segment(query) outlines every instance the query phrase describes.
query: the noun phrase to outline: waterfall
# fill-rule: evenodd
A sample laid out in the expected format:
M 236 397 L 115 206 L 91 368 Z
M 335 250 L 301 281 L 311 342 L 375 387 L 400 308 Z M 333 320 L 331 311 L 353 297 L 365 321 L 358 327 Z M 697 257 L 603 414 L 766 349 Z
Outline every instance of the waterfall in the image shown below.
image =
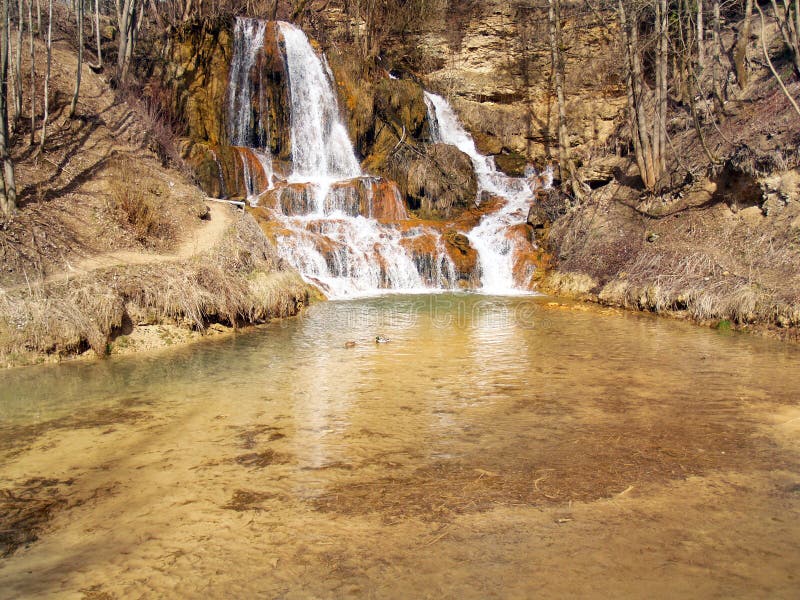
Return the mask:
M 453 145 L 470 157 L 478 182 L 478 199 L 484 191 L 503 199 L 505 203 L 502 209 L 484 216 L 475 228 L 466 235 L 478 253 L 481 270 L 481 291 L 496 294 L 517 294 L 522 291 L 514 275 L 516 242 L 509 234 L 515 226 L 523 225 L 526 221 L 533 191 L 527 179 L 510 177 L 497 170 L 493 158 L 479 154 L 472 137 L 460 123 L 454 110 L 444 98 L 425 91 L 425 98 L 429 113 L 432 141 Z
M 338 103 L 333 88 L 333 78 L 327 65 L 317 56 L 303 31 L 292 25 L 281 21 L 280 28 L 284 41 L 290 85 L 293 179 L 297 181 L 317 181 L 350 179 L 360 175 L 361 171 L 350 141 L 347 130 L 340 118 Z
M 254 93 L 259 100 L 263 95 L 260 88 L 260 78 L 254 78 L 251 73 L 255 67 L 258 53 L 263 50 L 266 27 L 266 23 L 257 19 L 237 18 L 235 23 L 234 38 L 234 50 L 230 70 L 228 95 L 229 99 L 228 116 L 229 140 L 232 146 L 251 147 L 266 147 L 265 140 L 257 140 L 259 128 L 254 129 L 251 123 L 254 113 L 258 120 L 264 112 L 261 106 L 254 107 L 252 102 Z
M 440 233 L 432 227 L 422 226 L 404 230 L 398 222 L 408 218 L 397 184 L 363 174 L 339 110 L 334 79 L 325 59 L 317 55 L 303 31 L 285 22 L 276 24 L 282 39 L 290 113 L 291 164 L 286 181 L 275 181 L 264 120 L 269 113 L 259 67 L 259 52 L 279 51 L 264 48 L 266 22 L 238 18 L 235 27 L 234 56 L 230 71 L 228 115 L 230 141 L 238 148 L 244 184 L 252 203 L 267 208 L 272 214 L 268 225 L 277 243 L 279 255 L 332 298 L 375 294 L 389 290 L 406 292 L 455 288 L 457 283 L 456 267 L 446 250 Z
M 252 169 L 251 157 L 255 158 L 261 169 L 270 188 L 274 182 L 266 124 L 263 120 L 268 114 L 265 104 L 262 77 L 253 77 L 253 71 L 257 66 L 258 53 L 263 51 L 266 28 L 266 22 L 256 19 L 246 18 L 237 18 L 235 22 L 234 35 L 234 49 L 229 78 L 228 103 L 228 132 L 230 144 L 234 147 L 248 150 L 239 154 L 243 171 L 245 185 L 249 198 L 253 198 L 261 191 L 253 184 L 257 176 Z M 254 105 L 253 100 L 254 96 L 258 102 Z

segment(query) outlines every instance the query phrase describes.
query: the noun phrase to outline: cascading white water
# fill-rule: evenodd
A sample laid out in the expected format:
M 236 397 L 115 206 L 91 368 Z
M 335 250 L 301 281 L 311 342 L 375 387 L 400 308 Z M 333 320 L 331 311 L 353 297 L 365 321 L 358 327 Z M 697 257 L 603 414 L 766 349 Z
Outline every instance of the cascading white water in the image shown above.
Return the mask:
M 481 291 L 494 294 L 516 294 L 522 291 L 515 282 L 513 243 L 507 232 L 515 226 L 525 223 L 533 191 L 527 179 L 510 177 L 497 170 L 493 158 L 479 154 L 472 137 L 463 127 L 451 105 L 441 96 L 425 91 L 425 100 L 428 107 L 432 141 L 453 145 L 470 157 L 478 180 L 478 198 L 484 191 L 506 200 L 504 206 L 498 211 L 485 215 L 474 229 L 466 235 L 478 253 L 481 270 Z
M 325 61 L 316 54 L 303 31 L 287 23 L 279 22 L 278 26 L 283 42 L 290 101 L 291 172 L 286 183 L 269 192 L 279 199 L 274 208 L 279 254 L 309 280 L 320 285 L 329 296 L 336 298 L 371 294 L 383 291 L 413 291 L 454 288 L 457 280 L 455 266 L 445 250 L 439 233 L 431 228 L 419 227 L 407 232 L 370 217 L 377 214 L 375 194 L 376 178 L 364 177 L 340 114 L 332 75 Z M 247 193 L 254 196 L 266 190 L 255 189 L 260 179 L 254 171 L 260 164 L 272 190 L 272 160 L 267 153 L 268 143 L 260 137 L 267 129 L 260 120 L 267 115 L 267 106 L 251 106 L 255 97 L 263 104 L 261 81 L 253 72 L 264 43 L 266 23 L 250 19 L 237 19 L 229 95 L 229 126 L 232 143 L 249 147 L 240 153 Z M 406 214 L 395 185 L 382 195 L 382 219 L 395 219 Z M 424 253 L 413 251 L 423 237 L 428 244 Z M 247 152 L 252 152 L 259 161 L 252 162 Z
M 263 140 L 255 139 L 251 122 L 254 112 L 260 121 L 263 107 L 253 107 L 252 102 L 255 84 L 260 86 L 260 81 L 252 77 L 252 70 L 256 63 L 258 53 L 263 49 L 266 27 L 266 23 L 257 19 L 237 18 L 235 22 L 234 39 L 234 51 L 230 69 L 228 97 L 229 106 L 228 111 L 229 140 L 232 146 L 251 147 L 262 147 L 266 145 Z M 262 97 L 260 88 L 257 97 Z
M 304 32 L 291 24 L 280 22 L 280 30 L 284 40 L 290 87 L 292 159 L 293 167 L 292 180 L 319 182 L 344 180 L 359 176 L 361 171 L 346 129 L 340 117 L 338 103 L 333 88 L 333 79 L 327 66 L 315 53 Z
M 274 182 L 272 164 L 267 136 L 267 128 L 263 120 L 268 113 L 265 106 L 262 106 L 264 95 L 261 78 L 254 78 L 251 73 L 256 65 L 258 55 L 263 49 L 266 30 L 266 22 L 256 19 L 246 18 L 237 18 L 235 22 L 234 37 L 234 49 L 229 78 L 228 103 L 228 132 L 230 144 L 235 147 L 248 148 L 257 159 L 271 188 Z M 255 176 L 245 154 L 240 153 L 247 192 L 252 201 L 259 192 L 254 183 Z M 253 106 L 253 95 L 259 100 L 258 106 Z

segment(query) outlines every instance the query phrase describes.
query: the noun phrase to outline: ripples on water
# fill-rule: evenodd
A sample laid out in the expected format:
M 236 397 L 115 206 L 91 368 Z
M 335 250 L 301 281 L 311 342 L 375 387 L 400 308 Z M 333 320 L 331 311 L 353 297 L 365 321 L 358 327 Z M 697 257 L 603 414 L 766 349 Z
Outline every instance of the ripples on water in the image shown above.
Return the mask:
M 352 394 L 411 399 L 418 403 L 461 395 L 478 402 L 505 395 L 496 386 L 506 382 L 535 395 L 562 385 L 563 401 L 586 399 L 585 393 L 609 383 L 635 401 L 638 394 L 681 393 L 691 396 L 722 397 L 746 391 L 769 394 L 774 400 L 793 400 L 793 382 L 782 376 L 797 365 L 798 348 L 769 340 L 718 332 L 635 314 L 602 315 L 598 310 L 577 311 L 549 305 L 548 299 L 444 294 L 428 296 L 390 296 L 315 305 L 303 316 L 232 338 L 138 357 L 22 369 L 1 373 L 0 414 L 5 422 L 47 418 L 97 406 L 109 406 L 120 400 L 169 398 L 173 402 L 198 402 L 237 391 L 242 399 L 268 391 L 275 396 L 334 395 L 346 402 Z M 392 339 L 389 344 L 374 344 L 376 334 Z M 356 341 L 356 348 L 344 348 L 347 341 Z
M 763 435 L 763 415 L 798 406 L 798 383 L 793 376 L 800 354 L 797 347 L 748 336 L 722 333 L 681 323 L 596 308 L 559 306 L 544 298 L 443 294 L 431 296 L 391 296 L 315 305 L 300 317 L 237 336 L 145 356 L 15 370 L 0 374 L 1 450 L 9 450 L 0 474 L 7 483 L 21 479 L 33 463 L 41 476 L 80 478 L 99 466 L 135 511 L 114 512 L 139 538 L 158 528 L 155 555 L 173 545 L 192 553 L 209 523 L 226 523 L 236 511 L 265 511 L 277 520 L 271 535 L 286 528 L 298 537 L 326 528 L 343 553 L 349 552 L 353 519 L 378 517 L 371 541 L 379 549 L 386 523 L 450 523 L 460 515 L 480 514 L 501 507 L 565 506 L 615 496 L 633 484 L 640 488 L 741 469 L 756 472 L 797 468 L 796 455 L 780 449 Z M 265 538 L 246 536 L 201 553 L 202 568 L 213 572 L 231 551 L 244 566 Z M 74 522 L 84 528 L 104 512 L 102 502 Z M 336 581 L 376 582 L 359 570 Z M 123 423 L 114 439 L 114 413 L 136 415 Z M 300 551 L 294 541 L 284 541 L 282 559 Z M 93 542 L 106 553 L 115 551 L 115 541 Z M 325 561 L 313 552 L 309 574 Z M 479 554 L 484 541 L 464 534 Z M 160 491 L 154 496 L 140 497 L 142 488 Z M 413 562 L 414 550 L 394 560 Z M 375 344 L 377 334 L 390 338 L 390 343 Z M 292 586 L 309 578 L 295 573 Z M 20 574 L 19 591 L 31 584 Z M 56 531 L 52 544 L 67 544 Z M 47 556 L 46 537 L 37 550 Z M 129 582 L 121 590 L 141 589 Z

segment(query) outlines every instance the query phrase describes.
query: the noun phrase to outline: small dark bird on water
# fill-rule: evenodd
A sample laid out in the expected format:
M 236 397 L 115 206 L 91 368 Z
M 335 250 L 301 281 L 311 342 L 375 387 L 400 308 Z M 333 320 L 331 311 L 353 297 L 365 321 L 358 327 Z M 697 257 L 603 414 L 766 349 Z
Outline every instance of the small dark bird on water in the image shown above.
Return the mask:
M 382 343 L 386 343 L 390 342 L 390 339 L 380 335 L 379 335 L 375 337 L 375 342 L 379 344 Z

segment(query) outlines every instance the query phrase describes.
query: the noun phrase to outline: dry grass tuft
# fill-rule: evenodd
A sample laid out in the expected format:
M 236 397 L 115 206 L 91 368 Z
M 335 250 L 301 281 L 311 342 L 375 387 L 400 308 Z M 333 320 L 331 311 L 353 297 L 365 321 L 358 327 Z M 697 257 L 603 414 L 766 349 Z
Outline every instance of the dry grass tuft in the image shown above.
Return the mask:
M 67 282 L 40 284 L 0 295 L 0 355 L 13 362 L 13 358 L 30 354 L 64 355 L 78 353 L 90 348 L 100 355 L 108 354 L 110 341 L 128 325 L 173 323 L 202 332 L 210 323 L 223 323 L 234 326 L 266 322 L 271 319 L 295 314 L 309 301 L 309 288 L 296 273 L 282 269 L 274 250 L 249 215 L 243 215 L 228 231 L 221 242 L 210 252 L 185 261 L 148 265 L 134 265 L 103 270 Z
M 694 319 L 700 321 L 729 320 L 738 324 L 761 323 L 776 323 L 787 326 L 800 324 L 797 319 L 800 303 L 783 300 L 778 293 L 765 287 L 762 283 L 739 276 L 724 275 L 721 268 L 705 253 L 696 253 L 686 256 L 667 253 L 643 253 L 630 263 L 623 272 L 604 286 L 598 297 L 604 303 L 656 312 L 685 311 Z
M 122 299 L 100 281 L 86 281 L 81 285 L 63 285 L 50 288 L 35 286 L 22 293 L 0 295 L 0 312 L 2 321 L 0 339 L 9 351 L 21 351 L 26 350 L 54 354 L 78 353 L 90 348 L 102 356 L 107 353 L 108 332 L 122 325 L 124 310 Z
M 135 166 L 129 161 L 122 161 L 115 170 L 115 183 L 112 189 L 112 198 L 113 208 L 123 226 L 130 228 L 136 240 L 147 246 L 152 246 L 157 241 L 171 238 L 175 232 L 169 208 L 162 199 L 156 197 L 145 188 L 139 180 Z

